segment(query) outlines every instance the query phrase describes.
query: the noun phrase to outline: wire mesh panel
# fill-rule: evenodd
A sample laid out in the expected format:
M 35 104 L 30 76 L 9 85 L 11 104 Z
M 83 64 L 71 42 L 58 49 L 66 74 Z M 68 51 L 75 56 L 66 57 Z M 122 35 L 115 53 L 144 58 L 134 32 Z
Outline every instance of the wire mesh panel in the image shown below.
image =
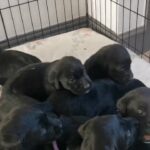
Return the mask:
M 150 41 L 149 43 L 150 35 L 150 9 L 149 0 L 88 0 L 88 2 L 89 26 L 95 30 L 106 35 L 112 39 L 113 39 L 128 47 L 138 54 L 145 57 L 146 59 L 150 61 Z
M 54 35 L 73 30 L 78 28 L 87 26 L 87 19 L 86 0 L 4 0 L 0 0 L 0 41 L 1 47 L 10 47 L 17 44 L 17 45 L 27 41 L 34 40 L 38 38 Z

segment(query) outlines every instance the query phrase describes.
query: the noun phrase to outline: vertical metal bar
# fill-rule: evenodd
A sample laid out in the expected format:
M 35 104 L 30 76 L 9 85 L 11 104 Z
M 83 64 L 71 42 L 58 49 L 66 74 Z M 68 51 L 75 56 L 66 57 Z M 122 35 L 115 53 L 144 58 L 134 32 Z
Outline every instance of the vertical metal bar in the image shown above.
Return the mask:
M 93 18 L 93 1 L 91 0 L 91 17 L 92 25 L 92 29 L 94 28 L 94 24 L 93 21 L 94 23 Z
M 32 28 L 33 32 L 34 39 L 36 39 L 34 26 L 33 23 L 32 17 L 31 13 L 30 4 L 29 0 L 28 0 L 28 4 L 29 12 L 31 23 Z
M 144 29 L 143 34 L 142 47 L 141 58 L 144 52 L 145 42 L 145 32 L 146 28 L 145 30 L 146 26 L 146 18 L 147 12 L 148 0 L 146 0 L 145 10 L 144 21 Z
M 49 24 L 50 34 L 51 32 L 51 21 L 50 17 L 48 4 L 47 0 L 46 1 L 46 5 L 48 17 Z
M 102 23 L 101 20 L 102 22 L 101 17 L 102 19 L 101 14 L 102 14 L 101 7 L 101 0 L 100 0 L 99 4 L 100 10 L 100 30 L 102 33 Z
M 42 19 L 40 18 L 42 18 L 39 5 L 39 0 L 37 0 L 38 11 L 39 15 L 40 23 L 42 34 L 43 38 L 44 36 L 44 34 L 42 24 Z
M 106 19 L 106 12 L 107 14 L 106 9 L 106 0 L 105 1 L 105 35 L 106 33 L 106 22 L 107 24 Z
M 5 27 L 4 19 L 2 13 L 1 9 L 0 11 L 0 17 L 1 17 L 4 30 L 6 38 L 8 45 L 8 47 L 12 47 L 10 45 L 9 39 L 7 33 L 7 31 Z
M 95 0 L 95 18 L 96 22 L 95 27 L 96 31 L 98 31 L 98 27 L 97 18 L 97 7 L 96 3 L 97 5 L 97 0 Z
M 18 45 L 19 43 L 19 41 L 16 29 L 14 19 L 11 8 L 10 1 L 8 0 L 8 4 L 10 8 L 11 19 L 13 24 L 14 32 L 15 30 L 15 35 L 17 42 Z
M 86 23 L 88 28 L 89 26 L 89 14 L 88 16 L 89 12 L 89 5 L 88 0 L 84 0 L 86 1 Z
M 123 10 L 123 14 L 122 27 L 122 41 L 121 39 L 123 45 L 124 43 L 124 8 L 125 10 L 124 5 L 124 0 L 123 1 L 123 8 L 122 6 Z
M 70 0 L 71 11 L 72 23 L 73 29 L 75 29 L 73 19 L 73 11 L 72 4 L 72 0 Z
M 64 11 L 65 23 L 65 30 L 68 31 L 67 26 L 67 25 L 66 21 L 67 23 L 66 14 L 65 1 L 63 0 L 63 5 Z
M 112 1 L 110 0 L 110 35 L 112 38 Z
M 130 7 L 129 20 L 129 34 L 128 43 L 128 47 L 130 47 L 130 43 L 131 33 L 131 10 L 132 0 L 130 0 Z
M 118 41 L 118 4 L 117 6 L 118 0 L 116 0 L 116 41 Z
M 78 25 L 80 28 L 80 0 L 78 0 L 78 12 L 79 20 Z
M 27 37 L 26 33 L 23 19 L 22 15 L 21 8 L 19 1 L 20 0 L 17 0 L 17 1 L 19 8 L 20 15 L 21 19 L 21 22 L 23 27 L 24 37 L 25 35 L 24 39 L 25 37 L 25 41 L 27 41 Z
M 139 6 L 139 0 L 138 0 L 137 4 L 137 8 L 136 21 L 136 27 L 135 40 L 135 52 L 137 49 L 136 50 L 137 47 L 137 30 L 138 18 Z

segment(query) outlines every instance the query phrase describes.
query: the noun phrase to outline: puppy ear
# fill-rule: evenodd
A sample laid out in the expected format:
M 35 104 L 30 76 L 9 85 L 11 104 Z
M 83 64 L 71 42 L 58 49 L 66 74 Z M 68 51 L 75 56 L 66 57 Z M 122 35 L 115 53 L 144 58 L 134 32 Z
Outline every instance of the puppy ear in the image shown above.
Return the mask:
M 126 96 L 122 97 L 122 98 L 118 100 L 117 104 L 117 108 L 118 112 L 120 112 L 122 114 L 126 114 L 127 113 L 127 109 L 128 99 L 127 100 Z
M 78 131 L 82 138 L 84 137 L 88 126 L 89 126 L 90 120 L 88 120 L 88 121 L 81 125 L 78 129 Z
M 60 90 L 60 86 L 58 77 L 58 73 L 55 71 L 50 71 L 48 74 L 48 81 L 54 88 L 58 90 L 59 88 Z

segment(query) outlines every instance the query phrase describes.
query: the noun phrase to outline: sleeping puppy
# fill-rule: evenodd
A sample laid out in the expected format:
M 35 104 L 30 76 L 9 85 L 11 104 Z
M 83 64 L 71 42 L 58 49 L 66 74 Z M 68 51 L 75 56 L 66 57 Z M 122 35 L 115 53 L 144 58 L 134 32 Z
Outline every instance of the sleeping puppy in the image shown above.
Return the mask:
M 88 121 L 79 127 L 79 132 L 83 139 L 80 150 L 128 150 L 129 147 L 133 146 L 136 139 L 138 127 L 138 122 L 136 119 L 130 118 L 122 118 L 116 115 L 105 115 L 107 116 L 95 117 L 93 118 Z
M 13 50 L 14 51 L 10 50 L 6 51 L 4 50 L 0 50 L 0 84 L 3 85 L 9 77 L 10 77 L 17 71 L 21 68 L 30 64 L 36 63 L 40 63 L 41 61 L 37 58 L 36 57 L 26 53 Z
M 25 105 L 26 106 L 21 106 L 19 105 L 15 107 L 15 109 L 11 107 L 10 111 L 8 109 L 10 105 L 7 103 L 9 105 L 8 107 L 3 105 L 2 109 L 0 110 L 1 114 L 0 127 L 0 149 L 3 150 L 45 150 L 46 146 L 49 144 L 55 143 L 54 141 L 58 139 L 62 133 L 62 125 L 61 121 L 56 115 L 51 113 L 50 108 L 51 107 L 46 104 L 37 104 L 29 106 Z
M 127 83 L 133 76 L 133 75 L 130 68 L 131 61 L 130 56 L 126 49 L 122 46 L 118 44 L 112 44 L 114 45 L 109 45 L 104 47 L 88 59 L 87 60 L 85 63 L 85 67 L 89 76 L 93 80 L 104 78 L 109 78 L 113 80 L 118 83 L 123 84 Z
M 3 94 L 2 96 L 15 95 L 16 97 L 21 95 L 24 96 L 30 97 L 40 101 L 44 101 L 52 92 L 56 90 L 63 89 L 67 90 L 76 95 L 80 95 L 89 92 L 89 91 L 91 87 L 91 81 L 86 73 L 84 66 L 83 66 L 79 60 L 75 58 L 70 56 L 67 57 L 63 57 L 62 59 L 55 61 L 51 63 L 42 63 L 34 64 L 27 66 L 22 69 L 21 69 L 11 78 L 6 83 L 4 87 Z
M 91 88 L 90 92 L 83 95 L 78 96 L 74 95 L 68 91 L 64 90 L 61 90 L 53 92 L 47 100 L 52 104 L 54 108 L 54 112 L 58 115 L 71 115 L 76 116 L 81 115 L 86 116 L 93 117 L 97 115 L 112 114 L 116 113 L 116 103 L 119 98 L 129 91 L 134 89 L 138 87 L 141 87 L 146 86 L 143 83 L 138 80 L 135 79 L 130 81 L 127 85 L 119 85 L 114 82 L 111 80 L 102 80 L 94 81 Z
M 117 109 L 118 107 L 119 112 L 125 116 L 129 116 L 134 117 L 138 119 L 140 123 L 140 138 L 143 142 L 148 143 L 150 143 L 150 89 L 145 87 L 140 87 L 142 88 L 138 88 L 130 92 L 125 95 L 119 100 L 117 104 Z

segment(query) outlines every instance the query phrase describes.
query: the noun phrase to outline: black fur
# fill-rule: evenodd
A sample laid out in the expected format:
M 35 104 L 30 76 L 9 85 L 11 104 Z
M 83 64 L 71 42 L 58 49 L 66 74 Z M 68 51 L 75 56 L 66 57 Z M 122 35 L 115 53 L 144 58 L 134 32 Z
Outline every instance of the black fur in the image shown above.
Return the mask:
M 59 60 L 55 61 L 51 63 L 43 63 L 33 64 L 28 66 L 21 69 L 11 78 L 7 81 L 3 89 L 3 97 L 8 97 L 15 96 L 17 99 L 20 95 L 21 98 L 26 97 L 35 99 L 39 101 L 45 101 L 45 100 L 52 92 L 56 90 L 63 89 L 67 90 L 77 95 L 83 94 L 89 91 L 91 87 L 91 81 L 86 73 L 84 67 L 79 60 L 75 58 L 70 56 L 71 57 L 65 57 Z
M 86 116 L 93 117 L 97 115 L 101 115 L 108 114 L 116 113 L 116 103 L 119 98 L 129 91 L 138 87 L 141 87 L 146 86 L 143 83 L 138 80 L 134 79 L 135 80 L 131 80 L 126 86 L 121 86 L 110 80 L 101 80 L 93 82 L 92 87 L 89 93 L 79 96 L 74 95 L 72 94 L 68 91 L 63 90 L 57 91 L 52 93 L 48 100 L 54 107 L 54 112 L 59 115 L 63 114 L 64 115 L 81 115 Z
M 117 107 L 121 114 L 125 116 L 129 116 L 137 118 L 140 122 L 140 136 L 141 140 L 145 141 L 146 142 L 150 142 L 150 89 L 146 87 L 140 87 L 142 88 L 138 88 L 128 93 L 121 98 L 119 100 L 117 103 Z
M 27 103 L 21 103 L 20 101 L 12 100 L 11 102 L 3 99 L 1 102 L 0 109 L 0 150 L 45 150 L 46 146 L 53 141 L 58 139 L 62 133 L 62 123 L 60 119 L 54 114 L 51 111 L 51 106 L 46 103 L 41 104 Z
M 60 118 L 62 121 L 62 126 L 63 124 L 62 128 L 63 132 L 61 137 L 56 141 L 58 141 L 58 145 L 60 149 L 61 150 L 66 150 L 68 146 L 69 150 L 74 149 L 74 147 L 79 146 L 80 146 L 82 141 L 81 137 L 77 131 L 79 126 L 84 123 L 89 119 L 91 118 L 84 116 L 61 116 Z
M 142 142 L 138 141 L 137 142 L 133 148 L 129 149 L 130 150 L 150 150 L 150 144 L 146 144 Z
M 80 150 L 128 150 L 128 148 L 133 146 L 136 140 L 138 128 L 138 122 L 136 119 L 130 118 L 122 118 L 116 115 L 106 115 L 108 116 L 95 117 L 90 120 L 89 120 L 79 128 L 79 132 L 83 139 Z
M 112 44 L 114 45 L 109 45 L 104 47 L 97 52 L 92 56 L 85 62 L 85 67 L 89 76 L 93 80 L 104 78 L 109 78 L 113 80 L 118 83 L 124 84 L 128 82 L 132 77 L 133 75 L 130 68 L 131 61 L 130 56 L 126 49 L 122 46 L 118 44 Z
M 1 50 L 0 53 L 0 84 L 3 85 L 7 80 L 9 78 L 21 68 L 30 64 L 36 63 L 40 63 L 41 61 L 36 57 L 26 53 L 18 51 L 12 50 L 4 51 L 6 50 Z

